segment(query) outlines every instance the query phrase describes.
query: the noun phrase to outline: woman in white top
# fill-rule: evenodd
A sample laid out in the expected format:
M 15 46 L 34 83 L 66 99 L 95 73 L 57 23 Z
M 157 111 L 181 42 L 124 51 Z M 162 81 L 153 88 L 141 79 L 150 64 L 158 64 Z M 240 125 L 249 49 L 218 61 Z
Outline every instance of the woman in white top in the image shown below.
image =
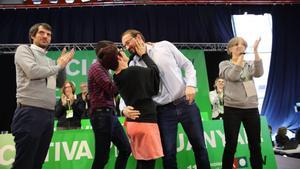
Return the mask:
M 217 78 L 216 78 L 214 86 L 215 89 L 209 93 L 211 105 L 212 105 L 212 119 L 215 120 L 222 119 L 224 111 L 224 104 L 223 93 L 224 83 L 224 79 L 223 79 L 219 77 Z

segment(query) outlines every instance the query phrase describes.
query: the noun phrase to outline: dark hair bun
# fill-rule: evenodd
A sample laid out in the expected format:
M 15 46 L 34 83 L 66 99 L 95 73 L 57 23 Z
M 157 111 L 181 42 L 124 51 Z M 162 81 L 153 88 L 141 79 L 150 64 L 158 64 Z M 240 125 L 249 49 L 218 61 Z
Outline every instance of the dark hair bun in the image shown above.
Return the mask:
M 118 50 L 116 46 L 114 45 L 110 45 L 106 47 L 101 49 L 99 52 L 99 55 L 102 56 L 102 63 L 103 67 L 107 69 L 116 70 L 118 67 Z

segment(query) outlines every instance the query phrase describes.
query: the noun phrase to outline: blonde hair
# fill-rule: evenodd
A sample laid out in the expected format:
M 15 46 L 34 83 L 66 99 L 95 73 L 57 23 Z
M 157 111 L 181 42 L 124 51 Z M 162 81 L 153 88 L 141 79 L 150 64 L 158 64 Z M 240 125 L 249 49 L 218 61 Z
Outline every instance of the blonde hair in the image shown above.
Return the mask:
M 242 41 L 244 46 L 245 46 L 246 49 L 247 47 L 247 42 L 241 37 L 232 37 L 234 38 L 230 39 L 227 45 L 227 54 L 231 56 L 230 48 L 238 44 L 239 41 Z
M 76 89 L 75 84 L 73 81 L 65 81 L 62 88 L 61 89 L 61 93 L 64 94 L 65 94 L 65 89 L 66 89 L 65 85 L 67 84 L 71 84 L 70 85 L 72 89 L 72 93 L 74 94 Z
M 219 79 L 225 80 L 223 78 L 219 77 L 218 76 L 215 80 L 214 85 L 213 84 L 214 89 L 217 89 L 217 84 Z

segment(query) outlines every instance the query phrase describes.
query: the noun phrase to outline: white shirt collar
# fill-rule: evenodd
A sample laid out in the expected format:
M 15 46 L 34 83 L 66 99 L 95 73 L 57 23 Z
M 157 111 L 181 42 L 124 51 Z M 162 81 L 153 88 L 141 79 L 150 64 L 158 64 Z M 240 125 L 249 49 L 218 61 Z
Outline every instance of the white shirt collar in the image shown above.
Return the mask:
M 151 55 L 151 51 L 155 43 L 150 43 L 152 44 L 145 43 L 146 47 L 147 47 L 146 50 L 147 54 L 150 56 Z M 142 58 L 136 55 L 133 57 L 134 66 L 135 64 L 136 66 L 136 62 L 140 61 L 141 59 Z
M 155 43 L 148 44 L 150 43 L 145 43 L 147 47 L 147 49 L 146 49 L 148 54 L 150 55 L 152 48 L 154 47 Z
M 40 51 L 38 52 L 45 53 L 46 55 L 47 52 L 48 51 L 34 44 L 31 44 L 30 47 L 35 50 Z

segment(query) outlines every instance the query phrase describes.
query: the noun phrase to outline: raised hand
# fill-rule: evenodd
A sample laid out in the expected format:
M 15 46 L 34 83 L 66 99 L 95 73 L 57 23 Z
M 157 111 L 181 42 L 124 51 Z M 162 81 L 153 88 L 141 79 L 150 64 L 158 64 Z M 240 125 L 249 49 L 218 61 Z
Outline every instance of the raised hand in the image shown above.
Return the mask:
M 261 37 L 260 37 L 256 40 L 255 41 L 253 47 L 254 48 L 254 52 L 257 52 L 258 46 L 261 40 Z
M 136 43 L 135 48 L 137 55 L 141 57 L 143 55 L 146 53 L 146 46 L 144 42 L 139 38 L 136 38 Z
M 254 43 L 253 47 L 255 56 L 255 60 L 260 60 L 260 57 L 258 53 L 258 46 L 261 40 L 261 37 L 259 37 Z
M 72 93 L 71 93 L 67 96 L 70 101 L 70 105 L 72 105 L 75 99 L 75 95 Z
M 65 106 L 67 105 L 67 98 L 63 93 L 61 97 L 62 105 Z
M 57 60 L 57 64 L 61 66 L 63 68 L 72 60 L 75 53 L 75 49 L 73 48 L 68 52 L 66 52 L 66 48 L 65 47 L 62 51 L 61 55 Z

